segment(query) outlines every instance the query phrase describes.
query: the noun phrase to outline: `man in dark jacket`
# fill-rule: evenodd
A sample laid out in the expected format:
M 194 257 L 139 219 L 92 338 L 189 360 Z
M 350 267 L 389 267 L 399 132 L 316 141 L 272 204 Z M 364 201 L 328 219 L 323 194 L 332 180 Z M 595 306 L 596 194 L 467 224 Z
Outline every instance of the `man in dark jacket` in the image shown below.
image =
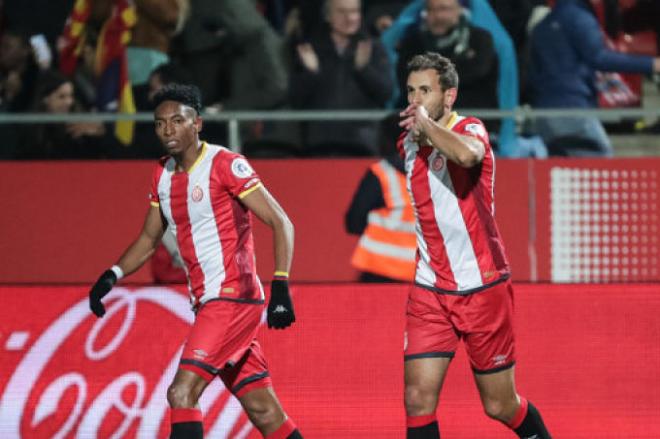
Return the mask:
M 362 33 L 361 0 L 327 0 L 324 6 L 324 13 L 328 26 L 310 38 L 309 42 L 296 45 L 290 89 L 292 106 L 299 109 L 358 110 L 383 108 L 391 93 L 392 85 L 388 58 L 380 41 Z M 348 155 L 373 154 L 377 153 L 377 124 L 370 122 L 316 122 L 307 124 L 304 142 L 307 150 L 312 153 L 333 153 L 343 152 Z
M 491 35 L 486 30 L 470 25 L 458 0 L 426 0 L 425 15 L 420 27 L 413 29 L 403 40 L 400 45 L 397 72 L 401 89 L 401 100 L 398 107 L 405 108 L 406 102 L 405 82 L 407 78 L 406 65 L 413 56 L 427 52 L 436 52 L 450 59 L 454 64 L 461 80 L 459 97 L 455 105 L 459 108 L 498 108 L 497 96 L 498 62 Z M 498 121 L 487 121 L 488 132 L 496 133 L 499 127 Z
M 596 72 L 622 72 L 651 74 L 660 71 L 660 58 L 620 53 L 609 49 L 606 45 L 602 31 L 589 0 L 557 0 L 555 7 L 534 29 L 531 42 L 530 86 L 533 106 L 544 108 L 596 108 L 598 104 L 598 92 L 596 84 Z M 614 152 L 600 120 L 594 117 L 562 117 L 558 118 L 541 118 L 537 120 L 537 129 L 548 147 L 550 155 L 589 156 L 611 156 Z

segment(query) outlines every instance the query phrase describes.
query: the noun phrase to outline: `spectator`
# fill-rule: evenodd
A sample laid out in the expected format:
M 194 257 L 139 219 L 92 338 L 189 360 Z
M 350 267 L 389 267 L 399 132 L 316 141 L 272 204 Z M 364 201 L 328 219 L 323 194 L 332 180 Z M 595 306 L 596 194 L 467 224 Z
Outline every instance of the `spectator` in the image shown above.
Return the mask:
M 656 54 L 660 54 L 660 3 L 656 0 L 636 0 L 632 6 L 621 11 L 621 25 L 624 31 L 628 33 L 633 33 L 651 30 L 655 34 Z M 653 133 L 660 133 L 660 120 L 649 126 L 645 123 L 640 123 L 638 128 Z M 660 77 L 656 77 L 654 81 L 660 90 Z
M 39 71 L 35 61 L 26 35 L 16 31 L 7 30 L 0 38 L 0 112 L 20 112 L 28 110 L 33 99 L 35 82 Z M 19 145 L 19 130 L 12 124 L 0 124 L 0 136 L 2 140 L 2 147 L 0 147 L 0 159 L 10 159 L 15 158 Z
M 380 41 L 371 38 L 363 31 L 360 0 L 329 0 L 323 5 L 327 24 L 307 42 L 295 45 L 294 64 L 291 75 L 290 90 L 292 107 L 302 109 L 325 109 L 336 110 L 384 108 L 392 89 L 392 81 L 387 56 Z M 334 122 L 316 122 L 307 124 L 303 142 L 308 150 L 315 154 L 334 153 L 354 155 L 376 154 L 377 150 L 377 125 L 370 122 Z
M 205 98 L 205 105 L 214 105 L 217 109 L 250 110 L 271 109 L 283 104 L 286 98 L 287 80 L 283 43 L 281 38 L 258 11 L 254 0 L 226 0 L 219 2 L 212 0 L 193 0 L 190 18 L 186 23 L 179 39 L 182 61 L 190 70 L 193 76 L 195 83 L 199 85 Z
M 424 20 L 419 27 L 412 28 L 400 44 L 397 71 L 401 90 L 406 90 L 407 62 L 415 55 L 431 51 L 439 53 L 453 62 L 461 79 L 459 96 L 455 106 L 459 108 L 498 108 L 497 96 L 498 62 L 491 35 L 488 31 L 471 25 L 466 18 L 458 0 L 426 0 Z M 496 133 L 499 128 L 498 120 L 486 124 L 488 131 Z M 405 99 L 401 99 L 397 106 L 401 108 L 406 106 Z M 406 98 L 403 92 L 401 97 Z
M 102 157 L 107 155 L 111 144 L 108 140 L 103 138 L 106 132 L 102 123 L 80 123 L 47 123 L 24 126 L 21 135 L 20 145 L 21 149 L 18 154 L 18 158 L 27 159 L 73 159 Z M 72 113 L 76 107 L 73 82 L 58 72 L 49 70 L 41 73 L 39 78 L 35 96 L 35 102 L 30 111 L 35 112 L 54 114 L 63 114 Z
M 606 48 L 603 32 L 596 18 L 593 8 L 588 0 L 557 0 L 555 7 L 533 30 L 531 43 L 530 89 L 534 106 L 542 108 L 596 108 L 598 104 L 596 81 L 596 71 L 612 72 L 649 73 L 660 72 L 660 58 L 619 53 Z M 575 117 L 538 118 L 537 130 L 547 146 L 550 155 L 575 156 L 613 156 L 613 149 L 602 124 L 597 117 Z
M 624 31 L 631 33 L 647 30 L 651 30 L 655 33 L 656 41 L 656 49 L 660 52 L 660 3 L 656 0 L 636 0 L 632 6 L 622 11 L 621 24 Z
M 181 30 L 190 10 L 190 0 L 135 0 L 135 5 L 137 20 L 132 30 L 131 40 L 127 52 L 130 82 L 134 85 L 144 84 L 153 70 L 160 65 L 169 62 L 169 56 L 171 40 L 177 32 Z M 91 21 L 99 29 L 111 15 L 112 9 L 115 4 L 115 0 L 92 0 Z
M 17 112 L 26 111 L 32 103 L 34 94 L 34 89 L 39 70 L 35 62 L 27 35 L 19 31 L 7 30 L 0 39 L 0 107 L 1 111 Z
M 412 281 L 414 277 L 416 241 L 414 225 L 414 213 L 407 187 L 403 160 L 397 152 L 395 143 L 400 134 L 399 115 L 395 114 L 385 119 L 381 126 L 380 142 L 382 159 L 371 165 L 363 177 L 354 195 L 345 217 L 345 226 L 348 233 L 361 236 L 351 260 L 351 264 L 360 271 L 359 281 L 364 282 L 391 282 Z
M 287 17 L 293 7 L 295 6 L 292 1 L 286 0 L 257 0 L 257 8 L 275 31 L 282 35 L 284 34 Z
M 85 108 L 96 108 L 97 100 L 97 76 L 95 71 L 96 59 L 96 49 L 98 41 L 98 34 L 92 29 L 88 29 L 84 37 L 80 51 L 79 58 L 72 76 L 77 97 Z M 61 65 L 59 71 L 63 71 Z
M 379 35 L 393 24 L 394 20 L 404 7 L 406 6 L 407 2 L 398 0 L 364 0 L 365 10 L 365 21 L 370 32 L 375 35 Z
M 284 59 L 284 44 L 282 39 L 256 9 L 252 8 L 244 18 L 253 22 L 251 29 L 235 29 L 235 33 L 229 34 L 232 45 L 230 49 L 229 80 L 228 95 L 214 103 L 217 108 L 223 110 L 269 110 L 285 105 L 288 82 L 287 70 Z
M 326 0 L 297 0 L 295 9 L 300 21 L 300 36 L 305 40 L 309 40 L 322 27 L 326 25 L 326 19 L 324 12 Z
M 526 47 L 528 37 L 527 32 L 527 27 L 530 19 L 535 8 L 545 6 L 547 2 L 544 0 L 488 0 L 491 6 L 504 27 L 509 34 L 514 44 L 519 59 L 521 59 Z
M 181 64 L 187 66 L 191 73 L 195 84 L 199 86 L 204 98 L 204 105 L 210 105 L 226 95 L 229 78 L 229 59 L 230 50 L 228 26 L 234 25 L 239 28 L 243 27 L 243 14 L 236 14 L 236 23 L 227 17 L 227 12 L 231 7 L 242 8 L 246 11 L 252 7 L 243 0 L 230 0 L 219 2 L 212 0 L 191 0 L 191 6 L 190 15 L 181 32 L 175 39 L 174 48 L 177 55 L 180 59 Z
M 518 75 L 522 86 L 520 92 L 525 92 L 526 65 L 528 65 L 529 45 L 529 27 L 535 18 L 539 14 L 548 9 L 546 0 L 489 0 L 490 5 L 505 29 L 510 36 L 514 46 L 517 60 Z M 526 102 L 526 96 L 522 96 L 521 101 Z
M 51 51 L 56 47 L 56 40 L 60 35 L 68 15 L 75 0 L 21 0 L 19 1 L 6 1 L 0 2 L 3 16 L 10 28 L 20 26 L 25 32 L 27 36 L 37 35 L 38 34 L 43 35 Z

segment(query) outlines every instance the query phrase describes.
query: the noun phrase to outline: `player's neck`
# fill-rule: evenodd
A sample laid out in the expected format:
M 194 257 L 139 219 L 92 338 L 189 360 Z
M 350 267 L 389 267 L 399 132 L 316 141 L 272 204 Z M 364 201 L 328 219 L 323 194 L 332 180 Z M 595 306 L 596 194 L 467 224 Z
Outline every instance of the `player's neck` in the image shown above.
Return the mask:
M 447 126 L 454 112 L 450 109 L 445 109 L 445 110 L 442 116 L 436 121 L 440 126 L 445 127 Z
M 187 148 L 179 155 L 174 157 L 177 164 L 177 168 L 184 171 L 188 172 L 194 165 L 203 151 L 203 142 L 197 140 Z

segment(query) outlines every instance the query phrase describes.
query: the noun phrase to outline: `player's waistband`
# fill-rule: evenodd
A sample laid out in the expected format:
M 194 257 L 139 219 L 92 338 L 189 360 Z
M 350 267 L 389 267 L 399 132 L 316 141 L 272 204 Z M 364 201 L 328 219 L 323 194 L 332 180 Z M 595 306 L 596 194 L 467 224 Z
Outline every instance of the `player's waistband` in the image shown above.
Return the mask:
M 504 273 L 503 275 L 494 281 L 488 283 L 478 287 L 472 289 L 456 291 L 457 290 L 447 290 L 415 282 L 416 287 L 417 286 L 439 294 L 444 294 L 461 296 L 465 296 L 473 294 L 480 292 L 500 283 L 507 281 L 510 277 L 510 273 Z
M 192 310 L 196 313 L 206 304 L 210 302 L 219 301 L 225 301 L 239 303 L 249 305 L 262 305 L 266 303 L 264 299 L 231 298 L 223 297 L 212 298 L 204 301 L 205 302 L 198 302 L 192 306 Z

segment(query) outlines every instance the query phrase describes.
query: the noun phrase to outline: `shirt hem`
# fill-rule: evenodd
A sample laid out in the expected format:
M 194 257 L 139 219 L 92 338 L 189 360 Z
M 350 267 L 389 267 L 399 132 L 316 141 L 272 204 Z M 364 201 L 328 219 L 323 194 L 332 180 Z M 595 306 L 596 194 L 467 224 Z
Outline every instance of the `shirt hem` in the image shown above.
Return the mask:
M 480 292 L 498 284 L 506 281 L 510 279 L 510 273 L 506 273 L 496 280 L 487 284 L 474 288 L 466 290 L 447 290 L 431 286 L 425 285 L 417 282 L 413 283 L 417 286 L 439 294 L 456 295 L 460 296 L 464 296 Z

